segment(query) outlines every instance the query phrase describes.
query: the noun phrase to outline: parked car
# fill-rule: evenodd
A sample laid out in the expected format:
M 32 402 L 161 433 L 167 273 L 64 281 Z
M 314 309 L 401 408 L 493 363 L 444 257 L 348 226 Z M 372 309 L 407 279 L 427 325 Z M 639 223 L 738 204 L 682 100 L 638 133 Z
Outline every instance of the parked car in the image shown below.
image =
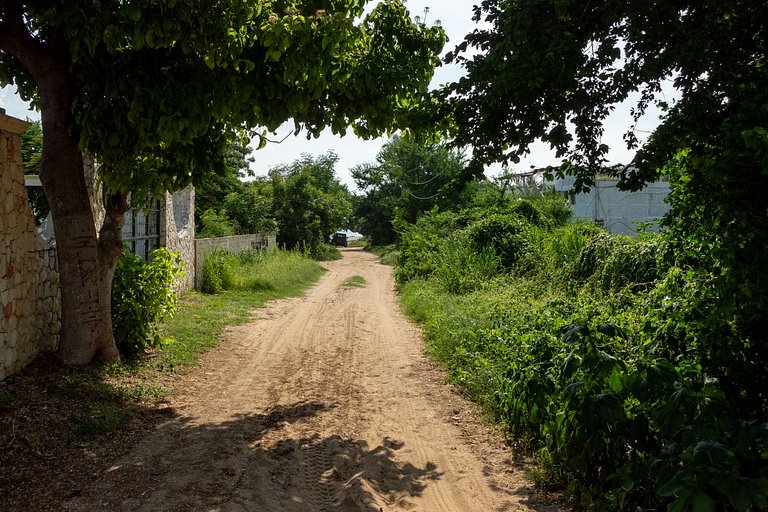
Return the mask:
M 346 233 L 337 232 L 332 235 L 330 243 L 333 245 L 347 247 L 348 245 L 347 237 Z

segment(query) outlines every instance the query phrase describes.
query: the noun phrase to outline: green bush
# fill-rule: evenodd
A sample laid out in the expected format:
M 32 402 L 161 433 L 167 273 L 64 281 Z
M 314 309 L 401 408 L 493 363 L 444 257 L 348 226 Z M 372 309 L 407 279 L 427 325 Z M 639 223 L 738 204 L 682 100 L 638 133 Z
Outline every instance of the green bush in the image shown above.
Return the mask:
M 636 288 L 650 288 L 660 276 L 659 267 L 660 242 L 658 237 L 648 237 L 641 239 L 635 239 L 625 236 L 613 235 L 603 232 L 598 232 L 591 235 L 586 241 L 577 259 L 572 266 L 572 277 L 576 280 L 583 283 L 592 278 L 601 287 L 606 290 L 617 290 L 630 285 Z
M 467 235 L 476 252 L 481 253 L 487 248 L 497 255 L 502 266 L 509 269 L 514 267 L 526 253 L 530 246 L 525 233 L 527 225 L 517 214 L 489 214 L 471 225 L 467 229 Z M 532 208 L 532 212 L 537 211 Z M 521 204 L 530 204 L 526 202 Z
M 573 215 L 573 211 L 570 205 L 563 197 L 556 193 L 550 193 L 541 198 L 534 203 L 536 207 L 544 218 L 548 219 L 553 227 L 565 226 L 572 221 Z
M 756 510 L 764 507 L 768 489 L 766 458 L 768 447 L 765 427 L 740 413 L 717 379 L 712 379 L 695 357 L 672 357 L 648 331 L 647 304 L 644 295 L 591 296 L 583 293 L 570 296 L 534 281 L 510 280 L 502 287 L 481 289 L 462 296 L 448 295 L 437 279 L 410 282 L 402 288 L 404 309 L 423 324 L 431 352 L 448 365 L 452 380 L 502 421 L 513 441 L 539 455 L 548 483 L 562 486 L 585 505 L 598 510 L 670 509 L 675 510 Z
M 235 275 L 238 259 L 236 255 L 220 248 L 217 248 L 204 256 L 202 270 L 201 291 L 214 294 L 231 288 L 235 279 Z M 250 253 L 246 253 L 246 259 L 251 257 Z
M 579 223 L 581 224 L 570 224 L 552 229 L 539 227 L 534 227 L 526 232 L 530 245 L 530 249 L 526 254 L 521 266 L 531 274 L 535 273 L 539 278 L 557 282 L 559 286 L 567 286 L 573 278 L 571 270 L 576 264 L 588 240 L 596 234 L 603 230 L 591 224 Z
M 337 247 L 326 243 L 319 243 L 311 250 L 310 255 L 311 258 L 317 261 L 332 261 L 341 259 L 343 256 Z
M 744 326 L 754 324 L 748 305 L 735 299 L 747 295 L 748 286 L 728 294 L 731 277 L 723 268 L 702 265 L 695 253 L 670 254 L 669 239 L 662 235 L 644 235 L 637 239 L 611 235 L 592 225 L 550 223 L 539 202 L 532 201 L 515 213 L 502 213 L 496 208 L 432 215 L 400 231 L 403 237 L 399 273 L 404 310 L 423 325 L 430 352 L 447 365 L 452 380 L 500 420 L 512 441 L 540 458 L 540 480 L 565 491 L 593 510 L 748 511 L 764 510 L 768 504 L 768 386 L 762 338 L 747 336 Z M 488 251 L 503 262 L 509 273 L 484 263 Z M 531 204 L 541 215 L 531 214 Z
M 380 262 L 386 265 L 395 266 L 400 258 L 400 251 L 398 247 L 393 244 L 383 246 L 377 246 L 365 245 L 364 250 L 375 254 L 380 257 Z
M 112 285 L 112 323 L 113 331 L 118 348 L 124 356 L 134 357 L 142 353 L 144 349 L 158 346 L 164 341 L 159 337 L 157 323 L 173 315 L 176 309 L 176 294 L 173 289 L 176 279 L 183 276 L 183 261 L 178 253 L 171 252 L 163 247 L 152 252 L 147 261 L 129 253 L 124 253 L 118 263 Z

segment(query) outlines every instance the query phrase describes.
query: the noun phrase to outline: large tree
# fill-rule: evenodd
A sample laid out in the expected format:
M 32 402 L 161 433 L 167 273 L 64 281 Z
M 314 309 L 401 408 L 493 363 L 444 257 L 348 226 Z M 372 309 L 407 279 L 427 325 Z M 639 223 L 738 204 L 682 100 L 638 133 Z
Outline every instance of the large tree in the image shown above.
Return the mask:
M 639 93 L 625 136 L 628 147 L 640 149 L 633 163 L 622 172 L 625 186 L 636 187 L 657 177 L 659 169 L 685 147 L 702 154 L 712 147 L 726 148 L 733 143 L 744 146 L 742 131 L 766 126 L 766 53 L 768 33 L 768 3 L 737 0 L 710 2 L 675 0 L 648 2 L 642 0 L 585 2 L 573 0 L 483 0 L 474 10 L 474 21 L 487 23 L 467 36 L 445 59 L 465 67 L 466 75 L 437 94 L 447 100 L 453 120 L 453 134 L 458 145 L 472 144 L 475 168 L 496 161 L 517 162 L 538 138 L 549 144 L 555 153 L 570 164 L 569 169 L 577 174 L 579 184 L 589 184 L 595 172 L 603 168 L 609 148 L 601 141 L 607 116 L 633 93 Z M 644 146 L 640 144 L 633 125 L 654 102 L 667 112 L 662 122 Z M 675 92 L 672 99 L 660 94 L 664 85 Z
M 98 356 L 112 361 L 118 357 L 110 326 L 110 284 L 122 246 L 120 231 L 129 193 L 136 200 L 182 187 L 212 171 L 223 169 L 223 156 L 234 133 L 263 128 L 274 129 L 289 118 L 315 136 L 326 127 L 342 134 L 350 124 L 363 137 L 408 124 L 409 110 L 426 88 L 445 39 L 442 29 L 412 22 L 401 2 L 385 0 L 361 21 L 364 1 L 352 0 L 215 1 L 143 0 L 0 0 L 0 84 L 16 83 L 21 95 L 40 109 L 44 139 L 40 176 L 52 213 L 56 234 L 62 298 L 62 324 L 58 355 L 67 364 L 85 364 Z M 96 230 L 83 172 L 83 150 L 91 153 L 101 164 L 101 175 L 106 186 L 106 218 L 98 234 Z
M 338 158 L 332 151 L 317 158 L 307 154 L 290 164 L 279 166 L 270 170 L 272 189 L 272 210 L 277 226 L 277 243 L 288 249 L 304 249 L 314 255 L 318 253 L 322 243 L 327 242 L 330 235 L 335 231 L 345 226 L 351 213 L 351 196 L 347 188 L 335 176 L 335 168 Z

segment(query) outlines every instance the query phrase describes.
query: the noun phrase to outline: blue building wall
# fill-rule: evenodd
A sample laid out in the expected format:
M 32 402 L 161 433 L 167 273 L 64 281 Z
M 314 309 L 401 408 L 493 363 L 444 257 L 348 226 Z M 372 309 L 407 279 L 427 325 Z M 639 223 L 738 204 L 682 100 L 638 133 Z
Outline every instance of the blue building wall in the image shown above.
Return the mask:
M 670 190 L 669 183 L 662 181 L 648 184 L 644 189 L 636 192 L 620 191 L 617 186 L 618 179 L 597 179 L 595 184 L 588 193 L 573 194 L 573 187 L 575 178 L 571 177 L 554 181 L 555 190 L 570 199 L 575 217 L 583 219 L 589 219 L 602 226 L 610 233 L 623 234 L 632 236 L 637 234 L 636 223 L 650 223 L 654 230 L 658 229 L 658 223 L 671 207 L 664 202 Z

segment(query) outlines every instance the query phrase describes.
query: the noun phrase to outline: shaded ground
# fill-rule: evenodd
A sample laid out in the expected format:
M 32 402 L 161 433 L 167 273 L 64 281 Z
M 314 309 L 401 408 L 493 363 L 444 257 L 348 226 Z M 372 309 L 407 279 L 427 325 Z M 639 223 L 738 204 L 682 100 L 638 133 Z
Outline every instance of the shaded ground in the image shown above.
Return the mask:
M 546 511 L 561 510 L 532 492 L 531 485 L 498 436 L 479 423 L 473 408 L 443 382 L 444 374 L 423 357 L 420 333 L 396 309 L 390 268 L 377 263 L 373 255 L 349 248 L 343 260 L 327 263 L 329 271 L 305 297 L 278 301 L 258 313 L 256 321 L 229 330 L 226 343 L 204 357 L 204 365 L 167 383 L 174 393 L 161 407 L 135 407 L 126 430 L 83 446 L 72 441 L 72 424 L 51 422 L 39 441 L 0 435 L 0 440 L 28 458 L 29 464 L 0 470 L 0 510 L 143 511 L 398 511 L 473 512 L 529 510 Z M 44 364 L 13 384 L 14 413 L 0 416 L 1 426 L 27 421 L 42 425 L 45 408 L 58 408 L 66 399 L 57 370 Z M 24 386 L 39 386 L 39 398 L 18 391 Z M 352 276 L 362 276 L 364 286 L 348 286 Z M 33 402 L 24 412 L 18 400 Z M 77 416 L 76 410 L 61 418 Z

